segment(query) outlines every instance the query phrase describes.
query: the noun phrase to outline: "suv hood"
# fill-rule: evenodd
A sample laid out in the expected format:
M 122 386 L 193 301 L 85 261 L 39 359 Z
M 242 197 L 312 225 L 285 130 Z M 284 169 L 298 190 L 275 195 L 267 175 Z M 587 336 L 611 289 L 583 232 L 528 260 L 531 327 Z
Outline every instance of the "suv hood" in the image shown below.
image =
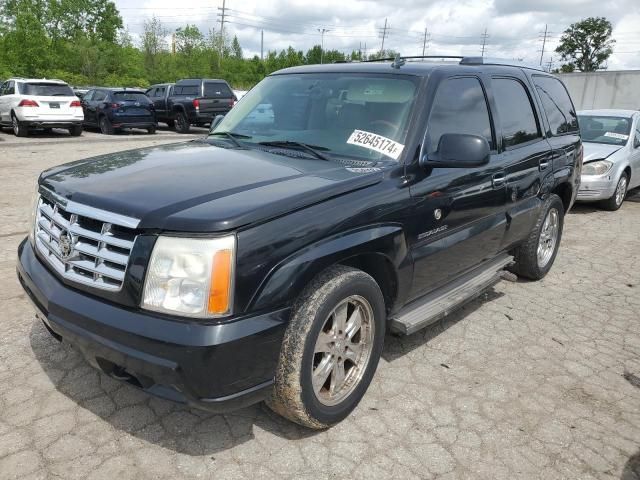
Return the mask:
M 382 172 L 379 168 L 358 169 L 347 168 L 335 162 L 328 162 L 311 158 L 295 158 L 269 153 L 258 149 L 246 150 L 220 148 L 203 141 L 190 142 L 115 153 L 56 167 L 43 173 L 40 180 L 41 185 L 70 200 L 93 207 L 140 219 L 139 228 L 192 232 L 212 232 L 230 230 L 252 223 L 266 220 L 320 201 L 377 183 L 382 179 Z
M 609 145 L 600 143 L 588 142 L 583 142 L 584 153 L 583 164 L 591 161 L 606 159 L 614 153 L 623 147 L 616 145 Z

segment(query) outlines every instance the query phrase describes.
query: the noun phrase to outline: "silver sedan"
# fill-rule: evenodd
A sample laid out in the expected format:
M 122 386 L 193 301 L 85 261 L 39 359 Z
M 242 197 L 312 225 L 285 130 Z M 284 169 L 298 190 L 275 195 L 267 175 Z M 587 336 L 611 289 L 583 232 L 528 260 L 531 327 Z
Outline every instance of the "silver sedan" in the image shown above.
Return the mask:
M 640 112 L 629 110 L 586 110 L 578 112 L 581 135 L 583 143 L 584 155 L 581 183 L 577 198 L 578 201 L 601 201 L 603 207 L 609 210 L 617 210 L 622 204 L 628 190 L 640 186 Z

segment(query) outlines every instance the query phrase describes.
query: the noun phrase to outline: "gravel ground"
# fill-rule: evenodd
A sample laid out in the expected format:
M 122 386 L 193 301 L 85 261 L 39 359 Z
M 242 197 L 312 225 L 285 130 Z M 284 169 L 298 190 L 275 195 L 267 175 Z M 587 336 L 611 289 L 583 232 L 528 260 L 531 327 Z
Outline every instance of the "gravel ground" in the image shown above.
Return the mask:
M 568 215 L 560 252 L 552 271 L 542 282 L 502 282 L 483 297 L 434 327 L 405 338 L 388 337 L 378 372 L 361 405 L 345 422 L 325 432 L 309 432 L 280 418 L 261 405 L 226 415 L 215 415 L 191 410 L 147 395 L 93 370 L 69 346 L 58 344 L 34 318 L 32 309 L 15 277 L 15 248 L 26 233 L 29 201 L 37 174 L 46 167 L 96 154 L 182 139 L 168 133 L 104 138 L 88 133 L 79 141 L 59 135 L 35 139 L 19 139 L 0 133 L 0 164 L 3 182 L 0 198 L 0 353 L 0 478 L 223 478 L 361 478 L 612 479 L 639 480 L 640 468 L 640 193 L 633 194 L 618 213 L 609 213 L 582 205 Z

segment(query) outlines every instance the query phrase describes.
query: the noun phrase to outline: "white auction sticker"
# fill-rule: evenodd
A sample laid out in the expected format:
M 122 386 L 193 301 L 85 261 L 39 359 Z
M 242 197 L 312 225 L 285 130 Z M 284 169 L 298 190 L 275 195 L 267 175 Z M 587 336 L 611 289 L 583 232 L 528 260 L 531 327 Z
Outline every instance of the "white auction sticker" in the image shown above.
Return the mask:
M 355 145 L 379 152 L 396 160 L 398 159 L 405 146 L 386 137 L 369 132 L 355 129 L 347 141 L 348 144 Z
M 618 139 L 622 140 L 626 140 L 630 137 L 628 135 L 611 132 L 607 132 L 603 135 L 606 137 L 609 137 Z

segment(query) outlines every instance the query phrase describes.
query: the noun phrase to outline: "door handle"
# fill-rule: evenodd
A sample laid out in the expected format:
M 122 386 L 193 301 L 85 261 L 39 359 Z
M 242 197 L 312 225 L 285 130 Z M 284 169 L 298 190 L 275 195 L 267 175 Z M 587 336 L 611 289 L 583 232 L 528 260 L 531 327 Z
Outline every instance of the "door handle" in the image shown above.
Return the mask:
M 539 162 L 539 169 L 540 171 L 544 170 L 549 166 L 550 162 L 548 159 L 541 159 Z
M 503 173 L 498 173 L 493 175 L 492 180 L 492 184 L 493 188 L 499 188 L 506 184 L 506 175 Z

